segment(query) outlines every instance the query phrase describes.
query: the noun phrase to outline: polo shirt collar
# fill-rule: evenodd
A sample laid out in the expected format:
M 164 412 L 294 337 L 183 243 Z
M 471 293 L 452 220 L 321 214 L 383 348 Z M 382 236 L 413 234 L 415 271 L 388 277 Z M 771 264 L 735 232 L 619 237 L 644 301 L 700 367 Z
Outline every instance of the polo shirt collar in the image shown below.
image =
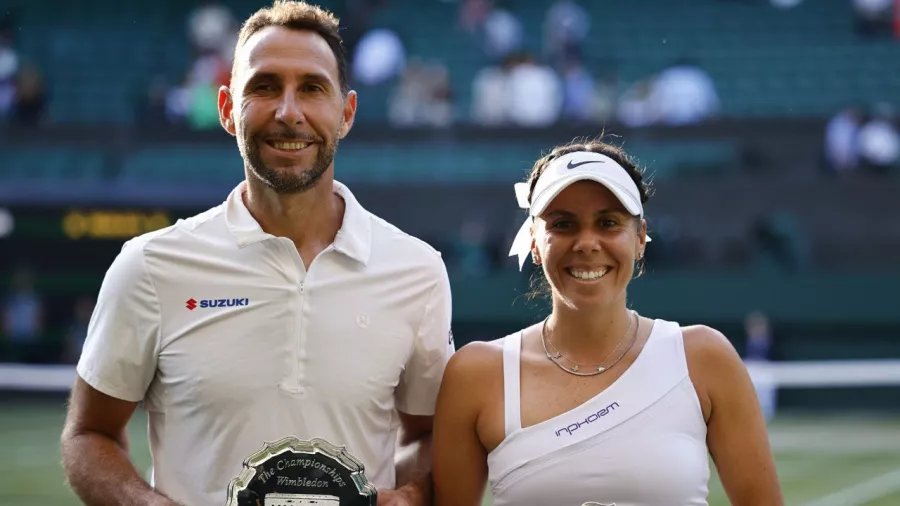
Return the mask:
M 345 209 L 341 227 L 337 233 L 334 242 L 334 249 L 339 252 L 365 265 L 369 261 L 371 250 L 371 217 L 367 210 L 362 207 L 348 188 L 342 183 L 334 180 L 333 185 L 334 192 L 340 196 L 345 202 Z M 244 204 L 242 196 L 246 188 L 246 181 L 242 181 L 228 196 L 225 203 L 225 221 L 228 228 L 235 238 L 240 248 L 251 244 L 276 237 L 263 230 Z

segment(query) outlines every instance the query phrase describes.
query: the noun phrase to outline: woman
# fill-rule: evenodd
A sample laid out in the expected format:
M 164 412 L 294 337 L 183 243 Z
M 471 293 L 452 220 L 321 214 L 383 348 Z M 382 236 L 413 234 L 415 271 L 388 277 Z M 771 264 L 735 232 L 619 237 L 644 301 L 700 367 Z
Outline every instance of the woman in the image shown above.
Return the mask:
M 707 505 L 708 455 L 712 456 L 727 493 L 734 505 L 775 506 L 783 504 L 765 427 L 752 384 L 738 354 L 723 334 L 704 326 L 681 327 L 676 323 L 641 316 L 626 306 L 626 290 L 637 269 L 639 273 L 648 239 L 642 210 L 649 193 L 640 171 L 619 148 L 598 141 L 560 146 L 535 163 L 527 182 L 515 185 L 520 206 L 530 210 L 510 253 L 519 256 L 520 266 L 529 252 L 550 286 L 553 312 L 543 321 L 494 342 L 474 342 L 463 347 L 448 363 L 439 397 L 434 430 L 434 479 L 437 506 L 475 506 L 481 504 L 486 482 L 490 483 L 494 506 L 580 506 L 584 504 L 643 506 Z

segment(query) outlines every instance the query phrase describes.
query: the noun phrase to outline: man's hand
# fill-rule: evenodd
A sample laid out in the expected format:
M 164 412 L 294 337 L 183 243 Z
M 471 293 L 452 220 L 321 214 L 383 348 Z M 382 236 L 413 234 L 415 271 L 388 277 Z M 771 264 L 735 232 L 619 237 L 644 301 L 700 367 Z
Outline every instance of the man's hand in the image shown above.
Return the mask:
M 113 398 L 95 389 L 78 376 L 71 392 L 66 420 L 61 437 L 61 452 L 63 468 L 69 484 L 83 504 L 92 506 L 117 504 L 164 506 L 179 506 L 149 486 L 129 460 L 129 448 L 125 429 L 138 403 Z
M 433 423 L 433 416 L 418 416 L 410 415 L 400 412 L 401 428 L 398 435 L 398 448 L 396 462 L 396 490 L 388 489 L 379 491 L 378 506 L 432 506 L 432 492 L 430 468 L 431 431 Z
M 384 489 L 378 490 L 378 506 L 420 506 L 420 503 L 413 498 L 406 487 L 402 487 L 398 490 Z

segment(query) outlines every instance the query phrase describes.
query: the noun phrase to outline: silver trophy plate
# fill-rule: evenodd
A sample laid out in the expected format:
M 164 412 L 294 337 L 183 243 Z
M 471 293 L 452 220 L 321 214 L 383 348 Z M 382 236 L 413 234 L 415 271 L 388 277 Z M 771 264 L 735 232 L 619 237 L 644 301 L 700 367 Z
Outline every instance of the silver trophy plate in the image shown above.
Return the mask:
M 261 449 L 244 460 L 242 472 L 229 483 L 226 506 L 377 506 L 377 493 L 375 488 L 366 478 L 363 464 L 342 446 L 337 446 L 321 438 L 302 440 L 295 437 L 287 437 L 273 443 L 265 443 Z

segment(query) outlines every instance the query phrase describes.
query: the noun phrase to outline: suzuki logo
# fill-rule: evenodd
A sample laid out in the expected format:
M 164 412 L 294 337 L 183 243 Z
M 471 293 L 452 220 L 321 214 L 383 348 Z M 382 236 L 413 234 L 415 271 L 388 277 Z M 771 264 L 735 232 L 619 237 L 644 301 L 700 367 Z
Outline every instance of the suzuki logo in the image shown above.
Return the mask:
M 249 306 L 249 298 L 217 299 L 203 299 L 198 302 L 198 301 L 192 298 L 186 302 L 186 308 L 192 311 L 197 308 L 205 309 L 206 308 L 242 307 Z

